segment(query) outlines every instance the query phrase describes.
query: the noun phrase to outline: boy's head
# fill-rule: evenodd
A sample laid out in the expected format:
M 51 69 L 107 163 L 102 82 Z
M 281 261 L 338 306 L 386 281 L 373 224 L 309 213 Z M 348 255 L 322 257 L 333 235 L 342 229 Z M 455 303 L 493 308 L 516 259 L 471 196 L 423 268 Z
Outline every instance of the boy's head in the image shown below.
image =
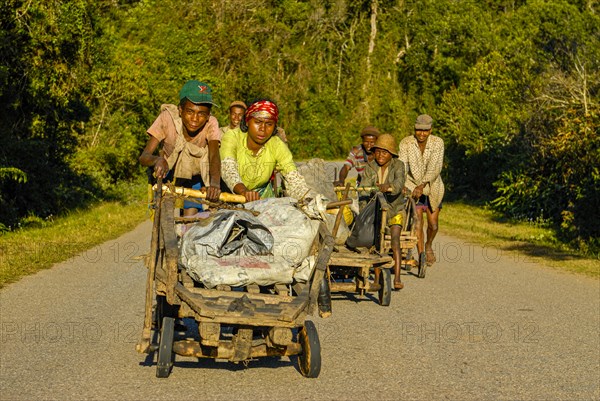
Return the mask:
M 432 131 L 432 126 L 433 120 L 431 116 L 424 114 L 418 116 L 416 120 L 415 127 L 415 137 L 419 143 L 425 143 Z
M 245 103 L 241 101 L 234 101 L 230 104 L 229 109 L 229 117 L 230 125 L 229 123 L 230 128 L 234 129 L 239 127 L 241 121 L 244 116 L 247 107 Z
M 195 80 L 190 80 L 185 83 L 179 93 L 180 104 L 179 105 L 179 114 L 182 119 L 182 123 L 189 136 L 194 136 L 203 129 L 210 116 L 213 103 L 212 94 L 212 90 L 208 84 Z
M 390 134 L 381 134 L 377 139 L 377 140 L 373 147 L 374 157 L 377 164 L 381 166 L 386 164 L 393 158 L 398 158 L 398 147 L 395 138 Z
M 373 147 L 377 139 L 380 134 L 379 130 L 375 127 L 371 126 L 367 126 L 361 131 L 362 145 L 364 149 L 367 153 L 371 153 Z

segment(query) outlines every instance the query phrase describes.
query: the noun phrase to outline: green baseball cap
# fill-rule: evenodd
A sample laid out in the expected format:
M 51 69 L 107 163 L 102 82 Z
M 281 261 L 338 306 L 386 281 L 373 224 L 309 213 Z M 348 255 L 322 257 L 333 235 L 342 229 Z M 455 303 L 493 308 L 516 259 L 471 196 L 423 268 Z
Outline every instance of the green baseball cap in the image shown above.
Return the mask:
M 212 97 L 212 91 L 209 85 L 203 82 L 195 80 L 189 80 L 183 86 L 179 93 L 179 97 L 180 101 L 186 98 L 193 103 L 197 104 L 201 103 L 214 104 Z

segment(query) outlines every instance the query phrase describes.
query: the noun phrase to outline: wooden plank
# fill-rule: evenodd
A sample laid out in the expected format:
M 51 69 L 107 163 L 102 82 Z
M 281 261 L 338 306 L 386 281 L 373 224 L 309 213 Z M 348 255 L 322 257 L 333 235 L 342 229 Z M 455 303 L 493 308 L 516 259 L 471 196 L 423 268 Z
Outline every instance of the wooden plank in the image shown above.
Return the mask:
M 184 269 L 182 269 L 179 274 L 180 274 L 180 280 L 183 285 L 188 288 L 193 288 L 194 286 L 194 282 L 193 280 L 187 273 Z
M 289 307 L 290 303 L 270 305 L 262 303 L 263 307 L 256 305 L 254 310 L 248 310 L 244 309 L 237 311 L 229 311 L 231 303 L 237 299 L 231 296 L 229 300 L 225 300 L 220 297 L 216 299 L 220 302 L 203 297 L 201 294 L 194 294 L 182 285 L 178 284 L 176 288 L 177 294 L 185 304 L 197 314 L 197 320 L 217 323 L 234 324 L 243 324 L 255 326 L 271 326 L 296 327 L 293 321 L 281 321 L 279 318 L 283 309 Z M 238 293 L 249 297 L 254 294 L 240 292 Z M 227 292 L 228 295 L 235 294 L 238 292 Z M 305 308 L 301 307 L 299 313 Z M 305 302 L 307 297 L 303 297 Z M 203 318 L 210 319 L 205 321 Z M 229 303 L 223 301 L 230 301 Z
M 246 286 L 246 289 L 248 293 L 257 294 L 261 293 L 260 292 L 260 288 L 258 285 L 254 284 L 251 284 Z
M 387 255 L 378 256 L 376 255 L 362 256 L 358 255 L 355 257 L 349 255 L 339 256 L 335 255 L 330 257 L 329 265 L 337 264 L 333 262 L 342 261 L 353 261 L 356 263 L 361 263 L 386 262 L 393 259 L 391 256 Z
M 303 289 L 302 293 L 294 298 L 293 301 L 285 305 L 282 305 L 282 309 L 278 316 L 278 320 L 283 321 L 289 322 L 293 322 L 300 314 L 305 309 L 309 302 L 310 286 L 306 285 Z
M 160 225 L 159 227 L 160 210 L 157 210 L 154 217 L 151 241 L 151 248 L 149 256 L 149 262 L 147 275 L 145 299 L 145 314 L 142 335 L 136 346 L 137 351 L 141 353 L 147 352 L 150 346 L 152 319 L 152 304 L 154 292 L 156 269 L 158 263 L 159 247 L 159 235 Z M 159 182 L 162 186 L 162 179 L 159 179 Z M 159 198 L 158 203 L 160 204 L 161 198 Z
M 260 300 L 267 304 L 275 304 L 291 302 L 294 298 L 288 295 L 268 294 L 256 293 L 258 294 L 244 292 L 240 291 L 221 291 L 214 289 L 208 289 L 195 287 L 187 289 L 192 293 L 201 295 L 208 298 L 227 297 L 232 297 L 237 298 L 246 295 L 252 300 Z
M 286 285 L 280 284 L 276 284 L 274 287 L 275 290 L 278 295 L 288 296 L 289 292 L 288 288 Z
M 177 238 L 174 229 L 174 198 L 171 196 L 164 196 L 161 206 L 161 230 L 165 248 L 165 268 L 167 275 L 166 285 L 167 289 L 166 296 L 167 302 L 172 305 L 177 303 L 174 290 L 177 283 L 178 275 L 178 247 Z
M 394 260 L 392 257 L 387 256 L 375 259 L 352 260 L 354 259 L 346 258 L 332 257 L 329 262 L 329 266 L 332 267 L 336 266 L 361 268 L 370 267 L 376 265 L 386 264 Z

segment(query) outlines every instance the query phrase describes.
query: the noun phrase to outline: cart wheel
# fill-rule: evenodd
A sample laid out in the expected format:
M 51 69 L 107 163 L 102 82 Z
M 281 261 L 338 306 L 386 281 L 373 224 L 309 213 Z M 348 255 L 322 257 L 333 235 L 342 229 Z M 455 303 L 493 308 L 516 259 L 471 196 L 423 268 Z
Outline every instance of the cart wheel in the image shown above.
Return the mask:
M 300 372 L 304 377 L 315 378 L 319 375 L 321 367 L 321 361 L 320 344 L 316 327 L 312 321 L 306 321 L 304 326 L 300 330 L 298 336 L 298 340 L 302 347 L 302 353 L 298 355 L 298 363 Z
M 419 260 L 418 277 L 421 278 L 425 278 L 427 264 L 426 263 L 426 254 L 425 252 L 421 252 L 419 256 Z
M 174 318 L 164 316 L 160 333 L 160 342 L 158 352 L 158 356 L 156 376 L 160 378 L 167 378 L 170 374 L 174 360 L 173 348 L 174 334 Z
M 391 273 L 390 269 L 381 269 L 381 273 L 379 277 L 379 282 L 380 288 L 378 291 L 379 298 L 379 302 L 381 306 L 389 306 L 391 301 Z

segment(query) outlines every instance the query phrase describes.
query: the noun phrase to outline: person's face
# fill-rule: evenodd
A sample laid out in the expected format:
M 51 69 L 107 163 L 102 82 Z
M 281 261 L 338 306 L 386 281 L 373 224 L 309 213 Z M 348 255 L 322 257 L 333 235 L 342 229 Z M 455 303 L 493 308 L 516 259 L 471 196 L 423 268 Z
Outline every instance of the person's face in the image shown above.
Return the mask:
M 182 120 L 182 123 L 188 134 L 192 136 L 198 133 L 204 126 L 208 120 L 211 112 L 210 107 L 203 105 L 193 103 L 188 100 L 183 106 L 179 106 L 179 113 Z
M 264 145 L 271 136 L 272 135 L 276 125 L 275 121 L 271 119 L 252 117 L 248 123 L 248 131 L 249 139 L 255 144 L 260 146 Z
M 393 156 L 390 152 L 384 149 L 379 148 L 375 148 L 374 151 L 374 157 L 376 161 L 379 166 L 383 166 L 390 162 Z
M 423 143 L 427 141 L 427 139 L 431 133 L 431 129 L 427 130 L 415 130 L 415 137 L 419 143 Z
M 241 120 L 244 116 L 245 109 L 241 107 L 237 106 L 233 106 L 232 108 L 231 106 L 229 113 L 230 127 L 233 129 L 239 127 Z
M 373 135 L 364 135 L 362 138 L 362 145 L 367 153 L 371 153 L 371 150 L 374 145 L 376 141 L 376 137 Z

